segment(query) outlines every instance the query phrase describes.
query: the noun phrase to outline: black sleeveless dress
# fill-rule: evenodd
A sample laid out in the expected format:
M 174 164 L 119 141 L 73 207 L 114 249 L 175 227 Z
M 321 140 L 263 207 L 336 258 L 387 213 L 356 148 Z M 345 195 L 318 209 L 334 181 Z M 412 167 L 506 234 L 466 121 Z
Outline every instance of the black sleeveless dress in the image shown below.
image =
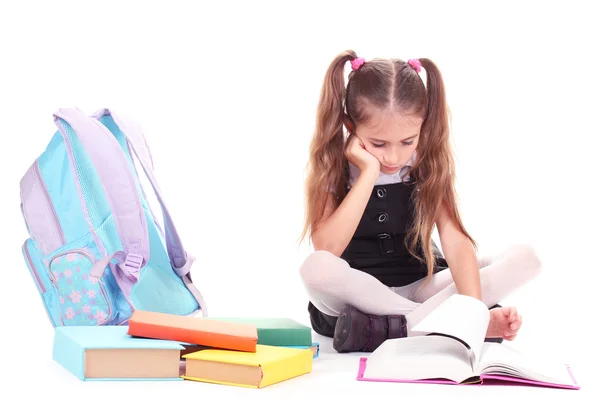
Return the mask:
M 427 273 L 426 266 L 410 254 L 405 244 L 408 229 L 413 219 L 412 195 L 417 185 L 412 181 L 375 185 L 360 222 L 349 244 L 341 256 L 351 267 L 365 272 L 376 278 L 386 286 L 393 287 L 405 286 L 425 277 Z M 332 337 L 337 319 L 321 312 L 309 301 L 308 309 L 313 330 L 322 335 Z M 436 259 L 434 273 L 447 268 L 447 263 L 434 242 L 433 246 Z

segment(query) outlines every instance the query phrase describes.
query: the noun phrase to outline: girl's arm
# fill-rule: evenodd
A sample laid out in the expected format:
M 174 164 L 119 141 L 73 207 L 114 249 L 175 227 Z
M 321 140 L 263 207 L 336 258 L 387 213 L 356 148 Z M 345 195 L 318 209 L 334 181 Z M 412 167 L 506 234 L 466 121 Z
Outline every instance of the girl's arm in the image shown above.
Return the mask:
M 323 216 L 314 229 L 311 237 L 315 250 L 326 250 L 339 257 L 344 252 L 356 230 L 360 221 L 379 174 L 379 170 L 361 172 L 357 180 L 347 195 L 337 209 L 335 209 L 333 195 L 329 195 Z
M 448 264 L 450 271 L 459 294 L 471 296 L 481 300 L 481 288 L 479 266 L 474 248 L 469 240 L 459 229 L 455 222 L 450 216 L 446 207 L 442 207 L 437 218 L 436 224 L 440 238 L 442 250 Z

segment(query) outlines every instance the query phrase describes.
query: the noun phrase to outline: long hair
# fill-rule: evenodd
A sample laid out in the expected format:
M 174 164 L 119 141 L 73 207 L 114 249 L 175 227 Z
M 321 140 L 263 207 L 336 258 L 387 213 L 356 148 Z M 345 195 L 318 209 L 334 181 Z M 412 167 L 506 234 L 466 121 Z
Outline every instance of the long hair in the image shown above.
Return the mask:
M 426 85 L 413 67 L 401 59 L 375 59 L 365 62 L 359 69 L 350 72 L 347 86 L 345 86 L 344 64 L 358 57 L 354 51 L 350 50 L 336 56 L 326 72 L 318 105 L 316 125 L 309 151 L 308 174 L 305 185 L 306 197 L 306 216 L 301 239 L 313 233 L 324 212 L 329 190 L 333 191 L 338 207 L 345 195 L 348 176 L 348 167 L 344 155 L 344 116 L 348 117 L 354 126 L 369 121 L 374 110 L 391 109 L 407 115 L 417 115 L 423 119 L 417 148 L 418 156 L 410 171 L 416 185 L 412 198 L 413 212 L 412 223 L 407 232 L 406 245 L 412 255 L 426 264 L 428 279 L 432 274 L 436 261 L 431 240 L 437 211 L 443 206 L 447 207 L 452 218 L 474 247 L 476 243 L 464 227 L 458 209 L 455 188 L 455 163 L 450 142 L 449 119 L 443 80 L 440 71 L 430 59 L 418 59 L 426 74 Z

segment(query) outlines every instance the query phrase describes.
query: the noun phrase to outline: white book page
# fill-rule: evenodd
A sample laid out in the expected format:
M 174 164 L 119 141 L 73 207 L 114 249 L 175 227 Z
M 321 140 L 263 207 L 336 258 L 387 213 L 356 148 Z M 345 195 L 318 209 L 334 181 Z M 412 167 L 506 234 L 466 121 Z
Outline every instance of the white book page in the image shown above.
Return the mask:
M 532 353 L 525 354 L 510 346 L 505 343 L 501 344 L 485 343 L 483 348 L 479 365 L 476 370 L 479 374 L 501 374 L 510 375 L 526 379 L 549 383 L 572 385 L 573 381 L 566 365 L 560 363 L 540 356 Z
M 473 372 L 470 361 L 470 352 L 462 343 L 451 338 L 439 336 L 416 336 L 406 338 L 388 339 L 373 352 L 368 357 L 366 369 L 363 376 L 367 378 L 408 381 L 427 379 L 449 379 L 457 382 L 461 382 L 473 376 Z
M 489 310 L 483 302 L 475 298 L 464 295 L 454 294 L 438 306 L 420 322 L 415 325 L 411 330 L 415 331 L 429 333 L 439 333 L 453 336 L 465 342 L 472 349 L 474 357 L 474 365 L 479 361 L 480 354 L 489 323 L 490 317 Z

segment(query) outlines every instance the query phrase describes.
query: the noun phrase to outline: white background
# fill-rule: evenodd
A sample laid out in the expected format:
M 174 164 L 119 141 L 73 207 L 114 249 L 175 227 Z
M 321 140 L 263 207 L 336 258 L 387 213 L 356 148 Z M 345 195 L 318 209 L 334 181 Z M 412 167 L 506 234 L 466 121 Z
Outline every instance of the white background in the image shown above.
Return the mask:
M 598 95 L 600 91 L 597 16 L 589 2 L 423 2 L 218 2 L 113 2 L 3 2 L 0 8 L 0 103 L 2 126 L 2 244 L 3 278 L 1 295 L 3 403 L 14 399 L 21 405 L 108 411 L 115 407 L 207 410 L 209 399 L 248 403 L 265 410 L 292 403 L 320 409 L 363 404 L 399 410 L 423 404 L 463 407 L 459 401 L 487 410 L 521 409 L 521 400 L 530 399 L 540 406 L 572 407 L 586 398 L 596 397 L 597 341 L 592 337 L 597 328 L 598 248 Z M 58 108 L 75 106 L 90 113 L 103 106 L 123 111 L 140 121 L 152 148 L 159 181 L 187 248 L 195 254 L 194 279 L 207 300 L 211 316 L 283 316 L 308 323 L 305 294 L 297 270 L 311 248 L 297 243 L 304 217 L 303 178 L 322 78 L 333 56 L 349 48 L 364 57 L 431 58 L 443 73 L 453 117 L 453 139 L 457 157 L 458 187 L 464 220 L 484 253 L 494 253 L 515 242 L 533 243 L 545 265 L 540 277 L 503 303 L 517 305 L 525 321 L 515 345 L 571 364 L 583 389 L 579 392 L 520 388 L 449 388 L 356 383 L 356 357 L 334 357 L 328 339 L 321 339 L 324 352 L 312 375 L 258 391 L 201 384 L 81 383 L 51 361 L 52 330 L 19 250 L 27 235 L 19 209 L 19 180 L 55 132 L 52 115 Z

